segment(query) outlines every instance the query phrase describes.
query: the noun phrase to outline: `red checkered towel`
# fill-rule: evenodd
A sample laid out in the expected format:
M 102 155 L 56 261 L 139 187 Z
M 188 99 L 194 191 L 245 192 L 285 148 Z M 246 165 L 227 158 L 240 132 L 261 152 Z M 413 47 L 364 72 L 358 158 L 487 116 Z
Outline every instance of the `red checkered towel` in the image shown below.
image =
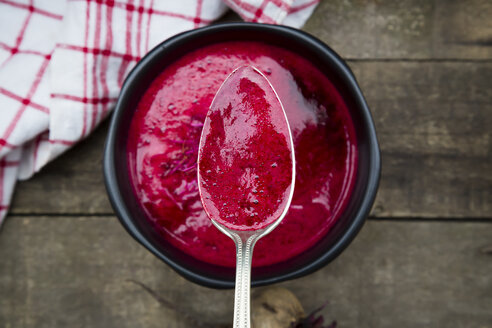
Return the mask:
M 0 224 L 6 215 L 16 181 L 29 178 L 48 162 L 88 135 L 107 115 L 113 106 L 125 77 L 138 60 L 156 44 L 177 33 L 209 24 L 223 14 L 229 6 L 245 20 L 300 27 L 311 14 L 319 0 L 129 0 L 125 1 L 101 0 L 0 0 Z

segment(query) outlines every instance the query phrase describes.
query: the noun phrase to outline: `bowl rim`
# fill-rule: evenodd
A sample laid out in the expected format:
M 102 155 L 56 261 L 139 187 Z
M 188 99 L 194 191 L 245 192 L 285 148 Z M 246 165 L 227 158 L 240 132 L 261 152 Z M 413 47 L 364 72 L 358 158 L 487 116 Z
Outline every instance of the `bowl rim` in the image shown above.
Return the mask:
M 360 205 L 347 228 L 326 252 L 316 259 L 303 267 L 286 273 L 263 279 L 252 280 L 252 286 L 266 285 L 301 277 L 314 272 L 333 260 L 350 244 L 362 227 L 369 213 L 374 202 L 379 184 L 381 165 L 380 151 L 373 121 L 370 110 L 352 72 L 344 60 L 327 45 L 312 35 L 297 29 L 285 26 L 242 22 L 216 24 L 184 32 L 165 40 L 156 46 L 141 59 L 127 76 L 121 89 L 111 120 L 105 146 L 103 160 L 103 172 L 105 185 L 110 202 L 120 222 L 127 231 L 135 240 L 181 275 L 191 281 L 207 287 L 218 288 L 234 288 L 234 282 L 227 281 L 196 273 L 184 267 L 161 252 L 147 240 L 135 225 L 119 189 L 116 174 L 114 147 L 117 141 L 117 129 L 125 113 L 123 101 L 123 95 L 131 91 L 134 81 L 140 73 L 143 67 L 155 57 L 160 55 L 170 44 L 183 42 L 190 37 L 195 37 L 200 34 L 219 33 L 229 29 L 256 31 L 267 30 L 283 34 L 287 37 L 296 38 L 307 46 L 323 53 L 327 61 L 331 61 L 334 70 L 351 91 L 354 97 L 354 102 L 361 115 L 361 120 L 367 129 L 367 139 L 369 154 L 368 173 L 368 180 Z

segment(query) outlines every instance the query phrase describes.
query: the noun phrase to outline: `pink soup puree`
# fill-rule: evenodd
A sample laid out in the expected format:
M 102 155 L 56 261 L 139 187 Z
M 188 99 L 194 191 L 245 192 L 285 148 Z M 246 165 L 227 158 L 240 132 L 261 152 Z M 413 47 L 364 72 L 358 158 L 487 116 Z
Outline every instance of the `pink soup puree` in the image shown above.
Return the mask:
M 265 228 L 279 219 L 287 206 L 292 187 L 293 167 L 292 151 L 288 124 L 280 101 L 266 78 L 257 70 L 250 66 L 242 66 L 233 72 L 220 88 L 213 101 L 204 124 L 199 151 L 199 184 L 204 208 L 210 218 L 230 229 L 237 230 L 256 230 Z
M 291 51 L 257 42 L 246 42 L 242 41 L 214 44 L 191 52 L 165 68 L 151 84 L 140 100 L 131 123 L 128 140 L 128 165 L 135 192 L 151 223 L 163 238 L 171 244 L 199 260 L 223 266 L 234 267 L 236 258 L 234 242 L 214 226 L 203 209 L 199 194 L 197 176 L 197 163 L 199 143 L 204 121 L 211 103 L 224 80 L 238 67 L 248 65 L 258 68 L 268 79 L 277 93 L 284 107 L 289 123 L 294 143 L 296 166 L 296 177 L 294 194 L 289 211 L 278 227 L 256 243 L 252 266 L 263 266 L 281 262 L 302 253 L 322 239 L 341 215 L 350 197 L 357 169 L 357 153 L 355 131 L 345 103 L 331 82 L 311 63 Z

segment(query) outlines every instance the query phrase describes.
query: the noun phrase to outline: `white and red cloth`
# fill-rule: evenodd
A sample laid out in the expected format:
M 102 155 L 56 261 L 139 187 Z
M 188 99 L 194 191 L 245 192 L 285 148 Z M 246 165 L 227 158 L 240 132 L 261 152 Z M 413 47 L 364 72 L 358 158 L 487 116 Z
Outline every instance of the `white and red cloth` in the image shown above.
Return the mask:
M 126 75 L 141 57 L 157 44 L 177 33 L 209 24 L 224 14 L 228 7 L 234 10 L 246 21 L 250 21 L 301 27 L 311 14 L 319 0 L 119 0 L 0 0 L 0 224 L 6 215 L 16 181 L 28 178 L 38 171 L 48 162 L 88 135 L 107 115 L 113 106 Z

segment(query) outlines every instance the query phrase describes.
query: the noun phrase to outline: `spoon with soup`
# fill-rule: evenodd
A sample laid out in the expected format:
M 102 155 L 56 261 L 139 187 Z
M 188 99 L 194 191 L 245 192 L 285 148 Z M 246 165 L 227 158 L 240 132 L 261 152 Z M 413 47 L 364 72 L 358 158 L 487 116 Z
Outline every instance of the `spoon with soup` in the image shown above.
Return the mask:
M 198 181 L 200 196 L 205 211 L 212 222 L 219 230 L 235 241 L 237 255 L 234 315 L 234 328 L 250 327 L 250 289 L 252 256 L 255 243 L 274 229 L 286 215 L 293 196 L 295 177 L 295 160 L 292 136 L 285 112 L 276 92 L 265 76 L 256 68 L 249 66 L 242 66 L 233 71 L 223 83 L 215 96 L 206 117 L 201 135 L 198 158 Z

